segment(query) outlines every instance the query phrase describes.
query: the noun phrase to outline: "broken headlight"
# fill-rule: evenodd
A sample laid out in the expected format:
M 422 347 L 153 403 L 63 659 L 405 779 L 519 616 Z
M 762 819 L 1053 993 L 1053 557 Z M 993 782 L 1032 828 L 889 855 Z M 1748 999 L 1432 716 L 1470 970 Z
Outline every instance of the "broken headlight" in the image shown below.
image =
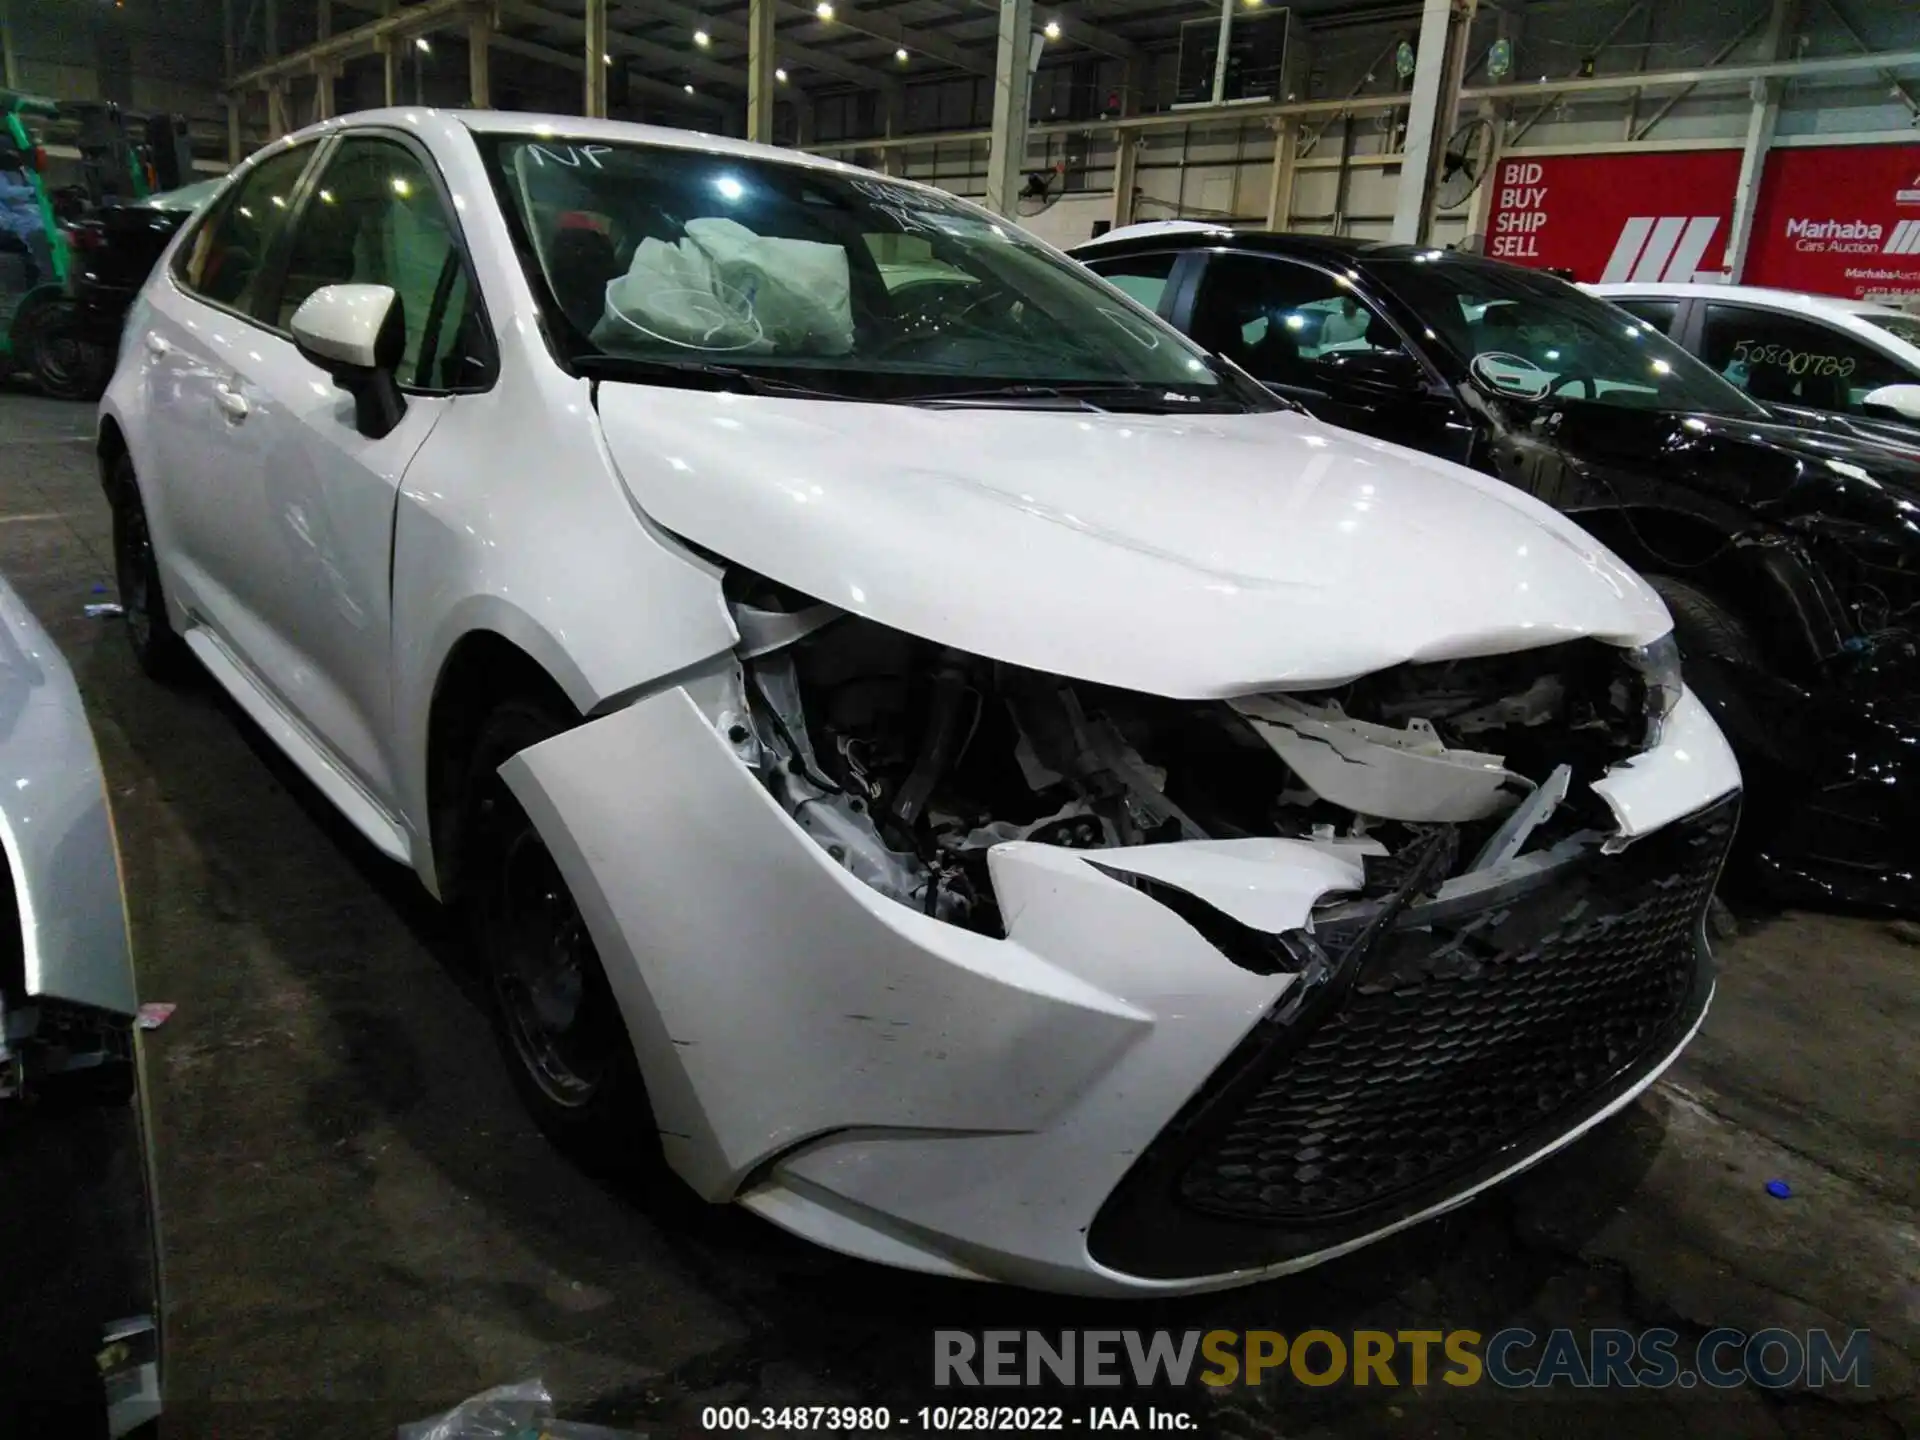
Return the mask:
M 1681 656 L 1672 631 L 1649 644 L 1623 652 L 1627 665 L 1640 680 L 1642 708 L 1646 724 L 1644 748 L 1651 750 L 1659 744 L 1666 721 L 1678 704 L 1682 691 Z

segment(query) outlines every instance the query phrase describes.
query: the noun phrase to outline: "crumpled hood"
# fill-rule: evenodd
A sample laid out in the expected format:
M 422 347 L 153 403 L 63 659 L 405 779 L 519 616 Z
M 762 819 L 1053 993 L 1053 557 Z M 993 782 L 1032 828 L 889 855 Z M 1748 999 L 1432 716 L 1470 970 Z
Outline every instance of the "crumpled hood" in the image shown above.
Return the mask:
M 659 526 L 781 583 L 886 625 L 1008 663 L 1164 696 L 1197 698 L 1332 685 L 1394 664 L 1528 649 L 1586 636 L 1637 646 L 1665 634 L 1670 622 L 1658 598 L 1614 556 L 1559 514 L 1491 477 L 1289 413 L 1186 417 L 845 403 L 602 383 L 596 398 L 610 453 L 636 504 Z

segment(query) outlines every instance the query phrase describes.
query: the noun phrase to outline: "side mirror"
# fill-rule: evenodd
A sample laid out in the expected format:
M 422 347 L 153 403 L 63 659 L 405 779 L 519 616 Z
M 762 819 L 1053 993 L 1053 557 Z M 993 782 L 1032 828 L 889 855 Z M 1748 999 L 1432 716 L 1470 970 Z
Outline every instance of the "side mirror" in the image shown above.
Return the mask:
M 1920 383 L 1898 383 L 1877 388 L 1866 395 L 1861 403 L 1868 409 L 1895 419 L 1920 422 Z
M 1347 380 L 1376 387 L 1390 387 L 1398 389 L 1419 389 L 1425 386 L 1425 375 L 1415 357 L 1407 350 L 1354 349 L 1324 353 L 1317 362 L 1329 373 Z
M 404 305 L 391 287 L 371 284 L 334 284 L 318 288 L 297 308 L 290 325 L 295 344 L 302 356 L 328 373 L 337 385 L 356 400 L 356 428 L 370 439 L 382 438 L 396 427 L 406 407 L 395 374 L 405 351 Z

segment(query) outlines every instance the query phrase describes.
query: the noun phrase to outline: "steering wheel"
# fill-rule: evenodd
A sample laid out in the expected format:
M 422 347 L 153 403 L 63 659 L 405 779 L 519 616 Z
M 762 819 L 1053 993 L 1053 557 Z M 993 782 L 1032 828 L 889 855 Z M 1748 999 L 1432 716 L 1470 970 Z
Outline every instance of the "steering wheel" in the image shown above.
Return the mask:
M 999 287 L 992 287 L 955 311 L 947 312 L 938 302 L 949 286 L 929 286 L 921 301 L 891 318 L 896 332 L 865 351 L 873 359 L 899 358 L 899 353 L 930 342 L 959 339 L 972 325 L 974 318 L 995 306 L 1009 308 L 1021 298 Z

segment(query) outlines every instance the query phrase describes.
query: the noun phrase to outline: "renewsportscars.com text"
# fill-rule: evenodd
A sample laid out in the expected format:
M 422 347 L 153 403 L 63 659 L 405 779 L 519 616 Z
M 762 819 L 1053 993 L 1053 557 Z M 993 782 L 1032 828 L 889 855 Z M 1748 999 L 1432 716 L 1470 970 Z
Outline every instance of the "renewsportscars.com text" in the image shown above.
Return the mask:
M 1870 1332 L 1716 1329 L 1687 1344 L 1673 1329 L 1596 1329 L 1583 1336 L 1564 1328 L 1545 1333 L 1511 1327 L 1486 1336 L 1473 1330 L 1244 1331 L 934 1331 L 933 1384 L 940 1388 L 1059 1386 L 1082 1387 L 1297 1384 L 1307 1386 L 1497 1386 L 1505 1388 L 1731 1388 L 1748 1384 L 1769 1388 L 1871 1387 Z

